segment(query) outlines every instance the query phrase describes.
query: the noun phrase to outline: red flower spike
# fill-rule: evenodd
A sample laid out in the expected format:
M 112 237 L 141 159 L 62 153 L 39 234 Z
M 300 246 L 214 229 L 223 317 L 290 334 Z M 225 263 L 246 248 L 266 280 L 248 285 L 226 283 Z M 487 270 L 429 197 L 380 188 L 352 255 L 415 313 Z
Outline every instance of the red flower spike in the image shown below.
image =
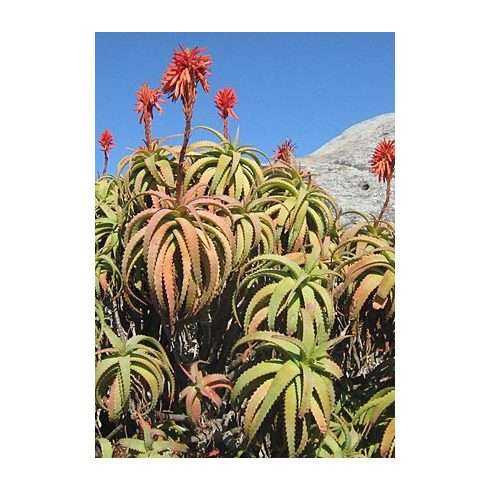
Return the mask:
M 175 50 L 171 61 L 166 71 L 162 76 L 161 83 L 163 88 L 163 92 L 167 94 L 175 101 L 181 96 L 184 102 L 189 101 L 193 101 L 198 83 L 200 83 L 205 92 L 208 92 L 210 87 L 206 77 L 211 75 L 208 69 L 212 62 L 211 56 L 202 54 L 206 48 L 202 48 L 195 47 L 191 49 L 180 46 L 180 50 Z
M 154 108 L 161 113 L 162 109 L 159 103 L 165 103 L 161 100 L 163 93 L 161 87 L 155 89 L 151 89 L 146 81 L 136 93 L 137 102 L 136 105 L 135 112 L 141 115 L 139 122 L 141 123 L 144 121 L 153 119 L 153 110 Z
M 197 95 L 197 87 L 199 82 L 206 93 L 210 88 L 206 77 L 211 74 L 208 69 L 212 62 L 211 56 L 201 54 L 206 50 L 196 47 L 191 49 L 180 46 L 180 50 L 175 50 L 171 61 L 166 71 L 162 76 L 161 83 L 163 91 L 166 94 L 174 101 L 181 97 L 185 116 L 185 125 L 184 136 L 179 158 L 179 164 L 176 179 L 176 192 L 177 200 L 180 200 L 182 196 L 183 174 L 183 166 L 185 155 L 191 132 L 191 124 L 194 105 Z
M 282 161 L 286 163 L 290 163 L 294 154 L 294 150 L 296 146 L 290 138 L 278 146 L 274 153 L 273 158 L 276 161 Z
M 395 140 L 382 140 L 377 145 L 370 161 L 372 162 L 371 172 L 378 177 L 379 181 L 387 182 L 391 180 L 395 165 Z
M 108 158 L 109 153 L 115 146 L 112 133 L 107 129 L 101 133 L 98 142 L 101 147 L 101 151 L 105 152 L 104 153 L 105 159 L 109 159 Z
M 238 98 L 234 89 L 225 87 L 217 92 L 214 98 L 215 105 L 219 112 L 220 117 L 224 120 L 229 116 L 238 119 L 238 117 L 233 109 L 238 102 Z

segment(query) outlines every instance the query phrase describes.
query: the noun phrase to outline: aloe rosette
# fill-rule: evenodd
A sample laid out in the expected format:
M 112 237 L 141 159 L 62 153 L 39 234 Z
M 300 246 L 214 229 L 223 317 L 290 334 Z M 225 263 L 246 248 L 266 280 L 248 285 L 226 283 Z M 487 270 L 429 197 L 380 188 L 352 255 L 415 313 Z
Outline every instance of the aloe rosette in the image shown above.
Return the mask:
M 379 391 L 366 403 L 357 410 L 355 417 L 355 422 L 363 428 L 363 435 L 366 439 L 370 433 L 376 427 L 380 427 L 382 436 L 380 441 L 374 443 L 374 449 L 379 449 L 379 454 L 383 457 L 392 457 L 395 450 L 395 418 L 394 414 L 395 396 L 395 387 L 388 387 Z
M 130 400 L 133 400 L 135 408 L 140 413 L 145 414 L 154 409 L 159 398 L 166 392 L 171 400 L 174 396 L 174 378 L 169 360 L 164 350 L 158 341 L 151 337 L 141 335 L 137 335 L 128 339 L 121 339 L 106 326 L 104 330 L 112 347 L 100 350 L 99 354 L 104 354 L 103 358 L 97 363 L 95 373 L 95 388 L 97 405 L 108 412 L 110 420 L 115 420 L 120 417 L 122 413 L 130 409 Z
M 262 200 L 246 198 L 240 201 L 231 198 L 228 200 L 230 212 L 232 213 L 234 226 L 233 229 L 236 242 L 236 251 L 234 257 L 234 266 L 238 268 L 244 265 L 253 256 L 261 254 L 274 253 L 277 248 L 277 237 L 275 225 L 269 215 L 265 212 L 261 210 L 263 204 Z
M 394 315 L 395 277 L 395 255 L 393 229 L 390 224 L 379 224 L 375 226 L 369 221 L 364 221 L 344 230 L 341 234 L 338 246 L 332 252 L 333 261 L 337 264 L 335 270 L 342 274 L 344 279 L 336 288 L 335 293 L 337 297 L 345 296 L 349 309 L 351 319 L 357 320 L 368 299 L 371 299 L 370 308 L 376 310 L 384 309 L 387 313 L 388 318 Z
M 156 206 L 142 211 L 136 215 L 126 227 L 125 238 L 126 247 L 123 259 L 122 270 L 126 299 L 133 308 L 138 309 L 135 300 L 142 304 L 148 299 L 173 328 L 177 321 L 195 315 L 205 306 L 209 304 L 220 291 L 232 270 L 235 241 L 231 228 L 232 218 L 225 202 L 217 196 L 200 196 L 197 186 L 187 191 L 179 200 L 163 192 L 150 193 L 157 201 Z M 145 287 L 136 288 L 145 279 L 149 293 L 145 298 Z
M 264 182 L 263 172 L 259 158 L 260 150 L 250 146 L 239 146 L 238 141 L 238 134 L 233 143 L 229 141 L 225 137 L 215 130 L 202 126 L 195 127 L 210 131 L 220 139 L 220 143 L 207 142 L 205 146 L 201 143 L 202 152 L 199 158 L 195 158 L 192 164 L 186 172 L 184 180 L 184 190 L 198 183 L 204 184 L 203 193 L 231 196 L 239 200 L 246 197 Z
M 168 194 L 176 189 L 175 175 L 177 167 L 178 150 L 170 146 L 159 146 L 154 143 L 151 149 L 140 149 L 136 150 L 130 155 L 122 159 L 118 167 L 118 175 L 120 175 L 124 186 L 125 194 L 125 198 L 128 204 L 128 212 L 134 214 L 140 210 L 152 205 L 151 197 L 144 193 L 148 191 L 166 191 Z
M 291 165 L 283 164 L 273 164 L 264 171 L 265 182 L 257 188 L 257 196 L 273 198 L 275 202 L 268 206 L 267 212 L 274 221 L 280 234 L 284 235 L 283 247 L 286 252 L 300 251 L 304 246 L 308 244 L 309 232 L 314 232 L 320 240 L 327 236 L 335 234 L 335 223 L 339 212 L 335 200 L 326 192 L 315 184 L 298 169 Z
M 243 326 L 246 332 L 253 332 L 265 324 L 269 330 L 278 330 L 282 327 L 280 316 L 283 312 L 285 316 L 285 329 L 287 333 L 294 334 L 301 325 L 301 308 L 311 307 L 313 314 L 313 321 L 320 339 L 327 338 L 335 317 L 335 312 L 331 287 L 331 277 L 336 274 L 320 264 L 318 252 L 306 255 L 301 254 L 304 258 L 301 266 L 297 256 L 283 256 L 271 254 L 264 254 L 250 260 L 242 275 L 243 279 L 239 283 L 235 300 L 235 304 L 245 295 L 243 302 L 246 306 L 243 322 Z
M 198 366 L 202 363 L 207 364 L 205 361 L 194 361 L 191 365 L 188 371 L 182 368 L 192 384 L 184 388 L 179 395 L 179 400 L 185 399 L 185 403 L 187 415 L 190 417 L 196 426 L 201 427 L 201 416 L 202 402 L 203 398 L 207 398 L 219 409 L 222 404 L 222 400 L 216 391 L 218 389 L 226 389 L 231 391 L 231 385 L 227 377 L 222 374 L 210 374 L 204 375 Z
M 167 435 L 162 430 L 151 427 L 149 423 L 142 418 L 140 414 L 137 414 L 136 418 L 143 434 L 142 440 L 136 437 L 130 438 L 123 438 L 118 440 L 119 445 L 127 449 L 131 453 L 140 458 L 169 458 L 178 457 L 179 454 L 187 452 L 188 448 L 185 444 L 169 439 Z
M 249 442 L 253 441 L 276 402 L 281 406 L 289 457 L 293 457 L 302 453 L 309 438 L 311 423 L 307 423 L 305 415 L 310 413 L 318 429 L 322 432 L 327 432 L 331 414 L 335 401 L 333 381 L 343 375 L 342 371 L 329 355 L 328 350 L 342 339 L 337 338 L 322 342 L 318 342 L 310 312 L 303 309 L 302 313 L 304 326 L 302 340 L 273 332 L 257 332 L 245 336 L 236 343 L 234 349 L 250 342 L 258 342 L 257 350 L 269 350 L 275 352 L 274 356 L 247 369 L 235 382 L 232 394 L 232 400 L 236 401 L 239 397 L 247 399 L 243 425 Z M 296 437 L 297 427 L 300 434 L 299 442 Z

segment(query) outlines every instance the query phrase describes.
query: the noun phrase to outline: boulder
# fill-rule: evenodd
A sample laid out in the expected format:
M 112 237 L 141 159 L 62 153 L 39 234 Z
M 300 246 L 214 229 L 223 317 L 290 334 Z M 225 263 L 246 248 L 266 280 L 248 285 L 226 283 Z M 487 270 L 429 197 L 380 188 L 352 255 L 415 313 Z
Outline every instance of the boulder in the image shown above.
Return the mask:
M 377 178 L 370 171 L 371 165 L 370 160 L 377 143 L 384 138 L 389 139 L 395 139 L 395 113 L 387 113 L 372 118 L 352 126 L 335 138 L 307 156 L 298 158 L 300 165 L 308 169 L 314 176 L 318 184 L 334 197 L 342 211 L 353 210 L 360 211 L 369 215 L 378 216 L 386 196 L 386 184 L 378 182 Z M 395 217 L 394 209 L 395 197 L 395 178 L 393 177 L 391 188 L 392 192 L 390 202 L 383 218 L 394 223 Z

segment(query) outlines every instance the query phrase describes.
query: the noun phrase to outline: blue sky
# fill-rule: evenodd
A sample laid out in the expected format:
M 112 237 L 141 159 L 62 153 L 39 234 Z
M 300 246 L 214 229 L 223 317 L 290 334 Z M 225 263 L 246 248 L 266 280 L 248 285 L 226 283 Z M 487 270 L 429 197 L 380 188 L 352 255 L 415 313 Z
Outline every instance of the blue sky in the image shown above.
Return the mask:
M 106 127 L 112 131 L 117 146 L 110 154 L 109 173 L 115 173 L 119 160 L 142 143 L 144 129 L 134 111 L 135 93 L 143 81 L 148 81 L 152 89 L 156 87 L 172 56 L 173 48 L 179 45 L 207 47 L 207 51 L 213 58 L 210 94 L 205 94 L 200 88 L 192 125 L 207 125 L 222 130 L 222 124 L 213 103 L 214 92 L 225 86 L 234 87 L 240 100 L 235 109 L 239 118 L 241 143 L 252 144 L 270 155 L 276 146 L 286 138 L 291 138 L 297 145 L 297 157 L 309 154 L 353 124 L 377 115 L 395 110 L 395 33 L 96 33 L 96 138 Z M 174 104 L 167 99 L 162 116 L 156 112 L 153 124 L 153 138 L 183 132 L 184 118 L 180 102 Z M 96 172 L 102 171 L 103 155 L 95 144 Z M 231 118 L 230 133 L 234 134 L 238 122 Z M 202 132 L 198 132 L 191 139 L 210 138 Z

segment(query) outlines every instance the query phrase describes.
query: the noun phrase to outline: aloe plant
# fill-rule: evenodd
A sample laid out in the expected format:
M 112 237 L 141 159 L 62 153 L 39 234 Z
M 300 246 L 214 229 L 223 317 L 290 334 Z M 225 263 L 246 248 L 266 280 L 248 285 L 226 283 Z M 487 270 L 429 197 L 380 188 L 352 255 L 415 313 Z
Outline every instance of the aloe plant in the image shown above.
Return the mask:
M 149 458 L 178 457 L 179 454 L 187 452 L 188 448 L 185 444 L 169 439 L 165 433 L 161 430 L 153 428 L 138 414 L 138 422 L 143 433 L 142 440 L 136 437 L 130 438 L 123 438 L 118 441 L 118 444 L 128 449 L 133 454 L 141 458 L 145 457 Z
M 247 196 L 264 182 L 263 172 L 258 155 L 263 152 L 251 146 L 239 146 L 238 141 L 238 132 L 234 142 L 230 142 L 227 138 L 211 128 L 199 126 L 194 129 L 202 128 L 209 131 L 219 138 L 220 143 L 207 142 L 207 147 L 202 155 L 194 161 L 186 173 L 184 181 L 184 190 L 198 184 L 206 184 L 202 191 L 210 194 L 225 195 L 233 197 L 239 200 Z
M 253 440 L 276 402 L 281 398 L 289 457 L 301 454 L 308 439 L 308 425 L 303 417 L 310 412 L 320 432 L 327 432 L 332 409 L 336 399 L 332 380 L 340 378 L 343 374 L 340 368 L 329 356 L 328 350 L 342 339 L 337 338 L 320 342 L 314 328 L 312 316 L 310 310 L 302 309 L 301 313 L 303 328 L 302 340 L 273 332 L 256 332 L 245 336 L 236 343 L 234 350 L 246 343 L 257 341 L 256 350 L 265 350 L 275 352 L 275 356 L 259 363 L 246 370 L 235 382 L 232 394 L 232 401 L 243 395 L 248 399 L 244 417 L 244 429 L 250 442 Z M 295 436 L 297 426 L 301 434 L 299 442 Z
M 388 248 L 381 251 L 375 249 L 372 253 L 364 253 L 351 259 L 346 260 L 343 265 L 343 269 L 345 276 L 344 282 L 337 287 L 336 294 L 340 296 L 345 292 L 348 296 L 350 314 L 352 318 L 358 318 L 361 311 L 370 297 L 372 297 L 370 307 L 377 310 L 386 309 L 389 318 L 394 312 L 395 264 L 395 254 L 393 249 Z
M 337 243 L 330 247 L 327 255 L 321 260 L 343 277 L 337 281 L 334 290 L 334 298 L 341 316 L 345 317 L 346 327 L 354 336 L 351 340 L 350 355 L 345 360 L 350 363 L 349 357 L 353 357 L 353 362 L 360 370 L 363 363 L 365 368 L 368 360 L 376 362 L 375 358 L 394 347 L 395 281 L 395 264 L 394 227 L 388 223 L 377 223 L 359 213 L 361 220 L 356 225 L 339 228 L 339 238 Z
M 381 440 L 369 443 L 372 449 L 379 449 L 379 453 L 381 457 L 392 457 L 395 450 L 395 419 L 394 415 L 395 391 L 395 387 L 388 387 L 377 392 L 366 404 L 359 408 L 355 416 L 355 422 L 362 427 L 362 434 L 365 439 L 377 428 L 381 429 Z
M 192 384 L 184 388 L 179 395 L 179 399 L 185 399 L 185 403 L 187 415 L 191 418 L 195 425 L 200 427 L 202 425 L 200 420 L 201 416 L 202 401 L 203 397 L 208 398 L 216 407 L 220 408 L 222 404 L 222 399 L 215 391 L 220 388 L 230 390 L 232 389 L 228 378 L 222 374 L 210 374 L 204 375 L 198 367 L 200 363 L 207 363 L 204 361 L 196 361 L 191 364 L 189 371 L 182 368 Z
M 102 296 L 104 291 L 107 291 L 109 283 L 109 276 L 113 285 L 115 285 L 118 290 L 121 284 L 121 273 L 114 259 L 109 255 L 104 255 L 97 252 L 95 259 L 95 281 L 96 297 L 99 298 Z
M 309 232 L 314 232 L 320 239 L 335 232 L 335 222 L 339 213 L 335 200 L 326 192 L 315 184 L 293 166 L 284 164 L 275 164 L 264 170 L 265 182 L 257 188 L 257 195 L 262 198 L 273 198 L 276 202 L 268 206 L 267 212 L 275 222 L 280 234 L 285 236 L 283 245 L 286 252 L 300 251 L 304 246 L 308 244 Z
M 95 376 L 96 404 L 108 412 L 110 420 L 117 420 L 124 411 L 129 411 L 131 399 L 137 410 L 144 414 L 154 409 L 159 398 L 166 392 L 172 401 L 174 394 L 174 378 L 169 360 L 161 345 L 152 337 L 137 335 L 128 339 L 120 339 L 116 334 L 106 327 L 104 331 L 112 347 L 106 348 L 99 351 L 103 358 L 96 364 Z
M 97 180 L 95 186 L 95 237 L 96 249 L 101 253 L 114 255 L 120 245 L 119 234 L 119 230 L 122 221 L 123 211 L 119 203 L 121 181 L 116 177 L 106 176 Z
M 276 252 L 277 246 L 276 241 L 277 239 L 275 226 L 269 215 L 266 212 L 259 210 L 263 203 L 249 197 L 239 201 L 230 200 L 229 208 L 233 217 L 234 227 L 233 231 L 236 239 L 236 252 L 234 256 L 234 263 L 235 267 L 240 268 L 247 260 L 260 253 L 264 254 Z
M 253 332 L 265 323 L 270 330 L 279 328 L 277 319 L 284 311 L 286 318 L 286 332 L 293 334 L 297 331 L 302 309 L 309 305 L 313 310 L 314 323 L 320 338 L 325 339 L 328 335 L 335 316 L 334 306 L 330 284 L 332 273 L 319 265 L 318 253 L 311 253 L 305 259 L 302 268 L 292 257 L 269 254 L 261 255 L 249 261 L 248 268 L 256 264 L 261 264 L 248 272 L 238 285 L 237 297 L 245 290 L 249 292 L 247 306 L 243 320 L 243 325 L 246 332 Z
M 96 180 L 95 191 L 95 233 L 96 251 L 95 255 L 96 297 L 100 299 L 110 282 L 115 293 L 118 293 L 122 285 L 120 268 L 118 264 L 122 255 L 120 235 L 120 231 L 124 213 L 120 203 L 120 191 L 121 181 L 116 177 L 106 176 Z
M 361 440 L 361 435 L 355 429 L 352 423 L 348 423 L 338 416 L 335 421 L 331 419 L 328 432 L 324 434 L 322 442 L 317 454 L 318 457 L 327 458 L 362 458 L 367 456 L 357 448 Z
M 163 145 L 150 149 L 140 149 L 136 150 L 130 155 L 122 159 L 118 167 L 118 172 L 124 185 L 125 197 L 128 209 L 134 208 L 133 214 L 145 208 L 152 203 L 151 196 L 143 194 L 145 192 L 163 190 L 169 193 L 175 190 L 175 174 L 177 163 L 178 151 L 170 146 Z M 133 197 L 133 201 L 129 200 Z
M 196 187 L 187 191 L 179 200 L 163 192 L 155 192 L 149 193 L 156 198 L 160 207 L 154 207 L 141 211 L 127 224 L 124 240 L 126 247 L 122 263 L 122 272 L 127 302 L 136 310 L 135 299 L 141 304 L 146 304 L 141 291 L 135 291 L 134 287 L 141 278 L 143 272 L 146 276 L 151 302 L 173 327 L 177 320 L 195 315 L 219 293 L 232 269 L 233 256 L 235 249 L 235 240 L 231 229 L 232 217 L 225 203 L 218 197 L 199 197 Z

